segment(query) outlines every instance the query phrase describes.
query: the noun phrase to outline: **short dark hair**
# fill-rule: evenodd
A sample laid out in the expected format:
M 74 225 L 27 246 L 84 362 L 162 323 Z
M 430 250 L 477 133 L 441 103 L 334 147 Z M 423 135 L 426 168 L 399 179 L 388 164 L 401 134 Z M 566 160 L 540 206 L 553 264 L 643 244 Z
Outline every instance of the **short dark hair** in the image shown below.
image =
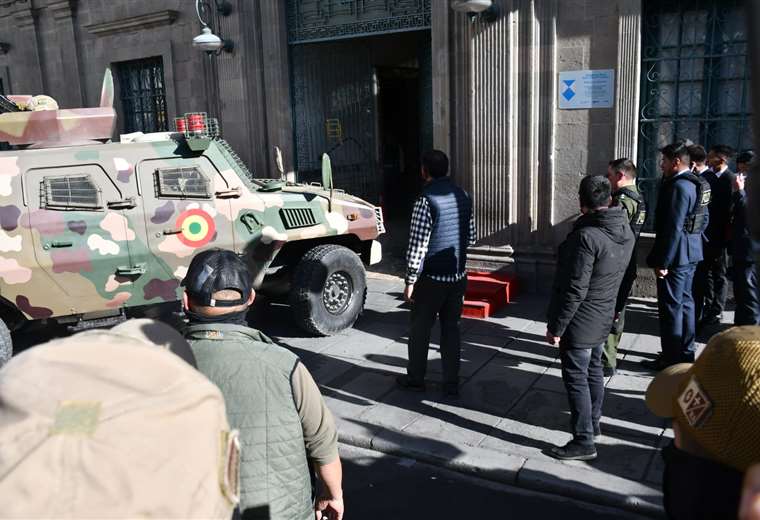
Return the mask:
M 596 209 L 608 206 L 611 195 L 611 186 L 608 180 L 605 176 L 597 175 L 592 175 L 582 178 L 579 188 L 579 197 L 581 206 L 591 209 Z
M 447 155 L 443 152 L 439 150 L 428 150 L 422 154 L 421 161 L 423 167 L 427 173 L 429 175 L 434 178 L 439 178 L 444 177 L 448 174 L 449 162 Z
M 710 152 L 718 155 L 723 157 L 727 161 L 735 155 L 735 150 L 731 146 L 722 144 L 718 144 L 710 147 Z
M 736 161 L 738 163 L 743 163 L 748 164 L 752 163 L 755 159 L 756 153 L 752 150 L 747 150 L 742 152 L 737 156 Z
M 678 140 L 660 149 L 660 152 L 667 158 L 672 161 L 678 158 L 683 163 L 687 165 L 690 163 L 691 157 L 690 159 L 689 147 L 692 143 L 682 140 Z
M 698 163 L 704 163 L 706 159 L 707 155 L 705 148 L 701 145 L 695 144 L 688 147 L 688 151 L 690 156 L 691 161 Z
M 621 173 L 630 179 L 635 179 L 637 175 L 636 165 L 630 159 L 626 158 L 619 158 L 614 160 L 609 163 L 610 168 L 615 172 Z

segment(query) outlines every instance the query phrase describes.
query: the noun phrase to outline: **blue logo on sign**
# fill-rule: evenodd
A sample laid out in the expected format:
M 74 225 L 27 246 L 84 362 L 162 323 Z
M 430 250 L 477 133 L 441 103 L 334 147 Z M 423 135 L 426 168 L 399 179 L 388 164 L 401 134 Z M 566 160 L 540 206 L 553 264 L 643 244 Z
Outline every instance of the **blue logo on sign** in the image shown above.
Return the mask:
M 572 99 L 576 94 L 572 87 L 572 86 L 575 82 L 575 80 L 563 80 L 563 83 L 565 83 L 566 89 L 562 92 L 562 96 L 568 101 Z

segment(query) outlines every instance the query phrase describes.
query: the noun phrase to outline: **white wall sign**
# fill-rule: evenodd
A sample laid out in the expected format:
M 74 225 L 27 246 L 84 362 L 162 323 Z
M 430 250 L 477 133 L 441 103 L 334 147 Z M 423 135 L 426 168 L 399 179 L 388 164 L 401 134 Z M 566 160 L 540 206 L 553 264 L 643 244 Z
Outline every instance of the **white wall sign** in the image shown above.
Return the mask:
M 559 97 L 559 109 L 566 109 L 611 108 L 613 104 L 614 92 L 614 69 L 604 70 L 585 70 L 560 72 L 558 93 Z

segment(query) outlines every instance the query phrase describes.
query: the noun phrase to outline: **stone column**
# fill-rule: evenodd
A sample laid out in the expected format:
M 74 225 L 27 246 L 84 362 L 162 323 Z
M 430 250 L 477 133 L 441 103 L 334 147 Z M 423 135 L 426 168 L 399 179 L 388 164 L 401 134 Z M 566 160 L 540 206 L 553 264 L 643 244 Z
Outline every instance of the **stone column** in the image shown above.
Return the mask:
M 450 11 L 449 2 L 440 1 L 431 3 L 431 29 L 432 65 L 433 131 L 434 147 L 449 154 L 451 145 L 450 138 L 450 119 L 451 115 L 450 108 L 451 99 L 450 76 L 450 25 Z
M 618 34 L 617 73 L 617 84 L 615 100 L 615 134 L 614 157 L 628 157 L 636 160 L 637 153 L 641 62 L 641 19 L 642 9 L 641 0 L 624 0 L 620 5 Z
M 285 172 L 294 170 L 293 126 L 290 84 L 289 49 L 287 39 L 287 16 L 285 3 L 280 0 L 260 0 L 261 19 L 267 22 L 262 24 L 261 37 L 261 45 L 263 57 L 263 78 L 265 86 L 265 97 L 267 148 L 270 177 L 279 176 L 275 166 L 274 146 L 279 146 L 282 151 Z
M 61 68 L 66 89 L 61 105 L 68 107 L 83 107 L 85 98 L 82 88 L 77 37 L 73 18 L 77 0 L 58 0 L 48 5 L 56 22 L 56 27 L 58 50 L 60 54 Z
M 16 74 L 17 78 L 26 77 L 20 83 L 22 88 L 18 91 L 33 94 L 48 92 L 42 68 L 42 57 L 39 46 L 39 38 L 37 28 L 37 11 L 31 7 L 31 1 L 20 2 L 14 16 L 16 27 L 20 34 L 14 41 L 24 42 L 24 46 L 13 50 L 24 55 L 22 59 L 14 58 L 14 61 L 25 63 L 26 74 Z

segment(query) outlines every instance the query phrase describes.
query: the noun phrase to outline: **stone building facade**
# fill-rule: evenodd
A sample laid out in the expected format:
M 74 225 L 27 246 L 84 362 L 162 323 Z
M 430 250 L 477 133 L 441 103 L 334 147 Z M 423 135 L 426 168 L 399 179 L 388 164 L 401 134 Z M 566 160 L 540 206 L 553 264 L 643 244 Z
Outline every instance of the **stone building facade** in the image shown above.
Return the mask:
M 200 29 L 193 0 L 0 0 L 0 91 L 52 95 L 63 107 L 97 105 L 103 69 L 110 66 L 115 72 L 120 132 L 166 128 L 178 113 L 202 110 L 218 117 L 225 136 L 257 175 L 274 177 L 274 145 L 283 149 L 286 168 L 309 181 L 319 151 L 333 151 L 339 176 L 345 173 L 346 188 L 395 210 L 401 224 L 417 188 L 418 152 L 431 145 L 450 153 L 453 175 L 474 197 L 480 243 L 471 252 L 472 261 L 486 267 L 512 269 L 526 288 L 543 287 L 551 280 L 556 248 L 578 213 L 577 188 L 581 175 L 605 172 L 609 159 L 627 155 L 642 164 L 642 187 L 651 202 L 657 190 L 656 147 L 679 135 L 710 145 L 722 140 L 738 148 L 750 147 L 746 37 L 737 0 L 492 0 L 497 16 L 489 21 L 452 10 L 448 0 L 327 0 L 255 0 L 209 1 L 213 31 L 234 42 L 234 51 L 207 56 L 190 45 Z M 613 70 L 612 102 L 608 108 L 560 109 L 562 71 Z M 228 3 L 229 15 L 213 9 Z

